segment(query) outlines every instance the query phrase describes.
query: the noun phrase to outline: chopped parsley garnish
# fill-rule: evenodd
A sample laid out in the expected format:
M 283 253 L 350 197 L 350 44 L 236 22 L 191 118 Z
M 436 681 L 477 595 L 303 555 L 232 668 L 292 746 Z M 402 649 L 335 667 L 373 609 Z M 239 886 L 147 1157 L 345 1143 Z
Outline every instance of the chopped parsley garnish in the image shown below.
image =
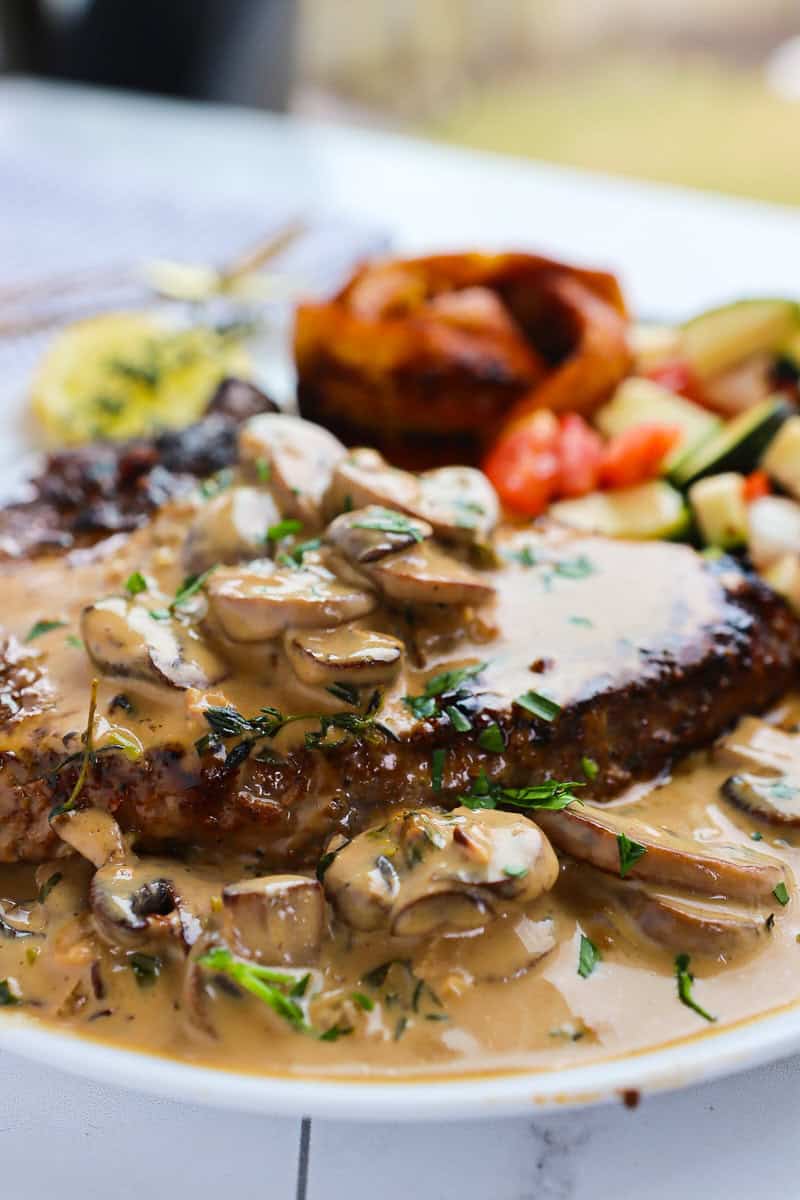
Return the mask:
M 567 559 L 548 564 L 554 574 L 564 578 L 579 580 L 587 577 L 595 572 L 595 567 L 589 558 L 584 555 L 580 555 L 573 559 Z
M 139 571 L 134 571 L 128 578 L 125 583 L 125 589 L 132 597 L 148 590 L 148 584 L 143 574 Z
M 639 859 L 647 853 L 646 847 L 632 840 L 624 833 L 620 833 L 617 837 L 619 860 L 619 874 L 621 878 L 625 877 Z
M 579 627 L 592 628 L 594 623 L 588 618 L 576 615 L 572 615 L 568 617 L 568 621 L 572 624 Z
M 129 962 L 137 983 L 142 988 L 149 987 L 155 984 L 161 974 L 161 960 L 156 956 L 140 952 L 136 952 L 130 956 Z
M 44 904 L 50 894 L 53 890 L 63 879 L 63 874 L 60 872 L 55 872 L 43 883 L 39 890 L 37 898 L 39 904 Z
M 759 841 L 763 840 L 763 834 L 759 831 L 753 831 L 750 835 L 751 840 L 755 841 Z
M 709 1022 L 715 1022 L 717 1018 L 708 1013 L 693 997 L 692 992 L 694 977 L 689 971 L 690 959 L 687 954 L 679 954 L 675 960 L 675 974 L 677 982 L 678 996 L 681 1002 Z
M 337 1041 L 340 1037 L 351 1035 L 354 1031 L 353 1026 L 340 1025 L 337 1023 L 319 1035 L 319 1041 L 332 1042 Z
M 585 979 L 589 977 L 595 969 L 601 959 L 601 955 L 593 942 L 582 933 L 580 939 L 578 966 L 577 970 L 579 975 Z
M 414 542 L 420 543 L 424 540 L 424 536 L 419 527 L 419 522 L 414 522 L 406 516 L 394 510 L 382 507 L 375 515 L 368 515 L 353 523 L 353 528 L 378 531 L 388 533 L 407 535 L 412 538 Z
M 33 625 L 25 636 L 24 642 L 28 643 L 47 633 L 57 629 L 65 627 L 67 623 L 60 620 L 40 620 Z
M 225 976 L 262 1001 L 294 1028 L 301 1031 L 310 1031 L 304 1010 L 290 992 L 298 983 L 296 976 L 236 958 L 228 949 L 215 947 L 197 961 L 200 966 L 213 973 Z M 324 1040 L 335 1040 L 331 1037 L 321 1035 Z
M 491 783 L 482 770 L 479 775 L 473 780 L 470 792 L 459 796 L 458 802 L 473 810 L 494 809 L 502 805 L 507 805 L 524 809 L 544 809 L 554 811 L 560 811 L 579 799 L 573 793 L 573 789 L 585 786 L 578 782 L 549 780 L 540 784 L 517 788 L 509 788 L 497 783 Z
M 357 1007 L 366 1012 L 370 1012 L 374 1010 L 375 1004 L 374 1000 L 363 992 L 357 991 L 352 993 L 351 999 L 355 1003 Z
M 170 615 L 180 608 L 201 590 L 210 576 L 217 568 L 218 564 L 214 564 L 201 573 L 188 576 L 182 582 L 169 606 Z
M 334 683 L 325 689 L 336 698 L 355 707 L 359 702 L 359 689 L 353 685 Z
M 789 902 L 790 896 L 785 882 L 783 880 L 777 884 L 772 893 L 777 901 L 783 906 L 786 906 Z
M 257 477 L 259 482 L 266 483 L 270 481 L 272 472 L 271 464 L 267 459 L 259 457 L 255 462 L 255 466 Z
M 459 708 L 454 705 L 447 705 L 444 710 L 449 718 L 452 725 L 457 732 L 466 732 L 472 729 L 472 724 L 470 720 Z
M 20 998 L 12 989 L 11 985 L 7 979 L 0 980 L 0 1007 L 7 1006 L 13 1006 L 20 1003 Z
M 480 732 L 478 739 L 478 745 L 483 749 L 491 753 L 502 753 L 505 749 L 505 741 L 502 731 L 497 723 L 492 723 Z
M 548 697 L 532 690 L 530 690 L 515 699 L 515 703 L 535 716 L 548 722 L 554 721 L 561 712 L 561 706 Z
M 445 748 L 436 748 L 432 754 L 431 777 L 431 782 L 433 790 L 438 791 L 442 790 L 443 771 L 446 754 Z
M 281 565 L 293 568 L 297 568 L 303 565 L 305 555 L 320 548 L 322 544 L 321 538 L 317 537 L 300 543 L 289 550 L 281 553 L 276 556 L 276 562 Z
M 85 648 L 83 641 L 77 636 L 73 634 L 69 634 L 65 639 L 65 644 L 75 649 L 84 650 Z
M 518 550 L 508 552 L 506 556 L 507 560 L 515 562 L 525 567 L 531 567 L 537 564 L 537 558 L 530 546 L 526 545 Z
M 295 518 L 287 518 L 267 528 L 266 539 L 269 542 L 278 542 L 303 530 L 303 522 Z
M 599 768 L 595 760 L 587 756 L 583 756 L 581 760 L 581 766 L 584 774 L 587 780 L 592 781 L 596 779 L 599 772 Z
M 461 706 L 473 699 L 473 693 L 465 686 L 485 669 L 488 663 L 483 662 L 443 672 L 432 677 L 426 681 L 423 692 L 418 695 L 408 695 L 403 697 L 403 702 L 418 719 L 422 720 L 434 717 L 446 712 L 453 726 L 459 731 L 466 731 L 472 727 L 471 722 Z

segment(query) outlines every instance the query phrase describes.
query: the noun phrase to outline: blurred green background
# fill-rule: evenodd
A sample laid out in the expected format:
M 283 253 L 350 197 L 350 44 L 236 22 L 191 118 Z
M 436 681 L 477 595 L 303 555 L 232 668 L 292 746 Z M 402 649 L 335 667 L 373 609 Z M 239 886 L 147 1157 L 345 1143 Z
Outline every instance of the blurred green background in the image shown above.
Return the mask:
M 300 5 L 293 108 L 313 115 L 410 130 L 457 143 L 626 175 L 794 204 L 800 203 L 800 6 L 796 0 L 666 0 L 603 0 L 304 0 Z

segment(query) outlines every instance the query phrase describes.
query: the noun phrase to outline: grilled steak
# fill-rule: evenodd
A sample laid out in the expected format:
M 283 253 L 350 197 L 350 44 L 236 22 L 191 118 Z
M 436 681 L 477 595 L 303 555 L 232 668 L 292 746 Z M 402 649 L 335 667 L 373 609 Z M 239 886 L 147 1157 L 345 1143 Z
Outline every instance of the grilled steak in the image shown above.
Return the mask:
M 0 558 L 20 558 L 60 552 L 90 544 L 105 536 L 138 528 L 160 505 L 189 488 L 197 478 L 203 479 L 230 466 L 237 458 L 237 431 L 242 422 L 257 413 L 276 409 L 274 404 L 252 384 L 229 378 L 218 387 L 202 420 L 185 429 L 119 443 L 97 443 L 84 447 L 56 452 L 48 456 L 40 473 L 29 483 L 24 498 L 0 510 Z
M 500 565 L 475 571 L 464 548 L 435 549 L 430 525 L 381 508 L 352 513 L 348 529 L 330 525 L 321 548 L 302 546 L 283 529 L 271 535 L 274 558 L 219 567 L 206 582 L 206 592 L 169 605 L 182 577 L 186 530 L 209 518 L 208 502 L 194 496 L 172 501 L 151 523 L 127 537 L 63 555 L 2 567 L 3 621 L 9 631 L 0 678 L 0 861 L 39 860 L 64 851 L 47 820 L 53 806 L 69 801 L 106 807 L 143 843 L 223 843 L 251 849 L 261 862 L 278 866 L 314 862 L 334 831 L 351 835 L 397 805 L 453 804 L 481 778 L 511 786 L 550 779 L 584 781 L 586 798 L 606 799 L 637 779 L 651 778 L 681 755 L 710 742 L 742 713 L 762 710 L 788 688 L 800 657 L 800 626 L 780 598 L 729 560 L 711 564 L 684 545 L 614 543 L 557 530 L 499 532 L 495 545 Z M 92 673 L 103 675 L 90 747 L 82 744 Z M 33 620 L 65 623 L 21 645 Z M 76 639 L 80 630 L 95 661 L 90 664 Z

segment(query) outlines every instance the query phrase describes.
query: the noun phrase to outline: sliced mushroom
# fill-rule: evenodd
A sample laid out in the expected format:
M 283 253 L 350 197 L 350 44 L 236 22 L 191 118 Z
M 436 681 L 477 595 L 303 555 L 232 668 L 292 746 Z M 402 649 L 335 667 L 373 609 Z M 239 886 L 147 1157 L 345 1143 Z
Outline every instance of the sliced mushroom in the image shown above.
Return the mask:
M 726 780 L 721 789 L 725 798 L 738 807 L 770 821 L 791 825 L 800 825 L 800 739 L 753 717 L 746 717 L 739 722 L 735 729 L 717 744 L 714 754 L 718 762 L 744 768 Z
M 343 626 L 331 630 L 309 631 L 290 630 L 284 637 L 284 649 L 290 665 L 300 680 L 311 685 L 329 685 L 337 682 L 356 685 L 382 683 L 394 678 L 401 664 L 404 651 L 403 643 L 392 636 L 351 626 Z
M 419 476 L 419 497 L 414 506 L 414 511 L 432 524 L 436 536 L 460 542 L 483 541 L 489 536 L 500 518 L 500 506 L 496 492 L 487 477 L 478 469 L 462 466 L 451 466 L 428 471 Z
M 555 854 L 538 827 L 524 817 L 499 811 L 459 808 L 448 814 L 426 809 L 400 814 L 381 827 L 359 835 L 337 852 L 324 877 L 325 890 L 342 919 L 355 928 L 366 930 L 386 928 L 395 936 L 417 937 L 482 928 L 506 907 L 530 903 L 553 886 L 559 873 Z
M 15 939 L 24 939 L 44 936 L 45 919 L 40 905 L 24 905 L 10 899 L 0 899 L 0 938 Z
M 324 931 L 325 904 L 321 885 L 315 880 L 299 875 L 271 875 L 247 880 L 226 886 L 222 893 L 226 934 L 239 954 L 268 964 L 309 965 L 317 960 Z
M 63 841 L 84 858 L 88 860 L 98 869 L 110 862 L 122 859 L 125 851 L 121 830 L 113 816 L 105 810 L 89 807 L 60 813 L 51 819 L 51 827 Z
M 281 514 L 271 494 L 253 487 L 240 486 L 226 489 L 202 505 L 190 526 L 183 553 L 187 571 L 198 574 L 218 563 L 229 564 L 263 555 L 267 530 L 279 522 Z
M 474 981 L 501 982 L 520 977 L 553 949 L 557 943 L 553 919 L 532 920 L 528 915 L 510 912 L 502 914 L 477 936 L 435 938 L 417 965 L 422 976 L 433 983 L 435 990 L 455 971 L 466 972 Z
M 368 574 L 387 597 L 402 604 L 435 604 L 480 606 L 494 598 L 495 589 L 475 572 L 429 543 L 423 543 L 369 565 Z
M 346 455 L 345 448 L 334 435 L 318 425 L 295 416 L 276 413 L 265 413 L 254 417 L 245 424 L 239 439 L 240 456 L 244 463 L 264 462 L 270 471 L 269 484 L 283 513 L 314 525 L 321 522 L 322 498 L 329 486 L 335 467 Z
M 91 881 L 89 893 L 90 907 L 98 933 L 111 945 L 132 948 L 172 941 L 180 945 L 192 944 L 200 934 L 200 926 L 183 906 L 173 881 L 155 872 L 144 863 L 133 860 L 110 863 L 98 870 Z
M 325 533 L 325 541 L 333 546 L 351 563 L 356 566 L 372 563 L 388 555 L 410 548 L 432 536 L 434 530 L 428 523 L 377 505 L 371 505 L 341 515 L 331 522 Z
M 377 603 L 374 594 L 359 587 L 341 582 L 322 566 L 291 568 L 277 566 L 269 561 L 249 564 L 248 569 L 222 568 L 211 577 L 208 587 L 210 609 L 226 636 L 235 642 L 262 642 L 278 636 L 291 627 L 306 628 L 333 627 L 356 619 L 372 611 Z
M 146 608 L 123 597 L 108 597 L 84 609 L 81 619 L 81 633 L 88 655 L 99 671 L 108 676 L 132 678 L 182 689 L 195 688 L 205 689 L 224 678 L 228 668 L 210 649 L 171 619 L 156 619 Z
M 788 868 L 777 860 L 740 846 L 714 846 L 689 840 L 650 826 L 632 817 L 588 804 L 580 804 L 558 811 L 537 810 L 536 820 L 556 847 L 581 861 L 585 861 L 613 875 L 620 874 L 620 836 L 644 848 L 644 853 L 634 861 L 625 876 L 661 885 L 682 888 L 709 896 L 721 896 L 744 902 L 770 901 L 774 889 L 782 882 L 793 885 Z
M 649 940 L 676 952 L 710 956 L 750 953 L 766 934 L 767 911 L 760 913 L 746 906 L 659 891 L 634 880 L 620 880 L 581 865 L 572 885 L 584 901 L 588 895 L 596 906 L 605 903 L 610 904 L 626 925 Z
M 352 450 L 336 464 L 324 500 L 324 509 L 329 518 L 353 509 L 361 509 L 371 505 L 377 505 L 407 512 L 412 510 L 420 495 L 418 478 L 409 472 L 390 466 L 378 451 L 363 447 Z

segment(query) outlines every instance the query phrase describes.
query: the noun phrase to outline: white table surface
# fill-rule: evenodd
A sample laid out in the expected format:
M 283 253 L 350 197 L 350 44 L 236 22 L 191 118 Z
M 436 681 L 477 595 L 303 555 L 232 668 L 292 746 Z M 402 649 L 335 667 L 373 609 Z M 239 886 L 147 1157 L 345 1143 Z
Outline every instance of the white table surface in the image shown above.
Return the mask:
M 0 83 L 0 285 L 20 278 L 7 263 L 35 262 L 40 275 L 51 265 L 75 265 L 70 246 L 47 246 L 41 214 L 63 202 L 53 177 L 62 179 L 65 194 L 79 185 L 108 210 L 132 191 L 159 204 L 191 207 L 199 198 L 244 230 L 255 211 L 334 213 L 359 227 L 385 227 L 402 250 L 488 246 L 530 248 L 619 270 L 634 308 L 650 315 L 679 316 L 710 302 L 746 294 L 797 293 L 800 279 L 800 214 L 793 212 L 439 147 L 404 139 L 239 111 L 7 80 Z M 15 1200 L 141 1199 L 143 1195 L 244 1200 L 360 1200 L 364 1198 L 432 1200 L 586 1200 L 694 1197 L 752 1200 L 754 1194 L 800 1195 L 800 1176 L 795 1147 L 800 1095 L 800 1057 L 682 1093 L 646 1098 L 634 1112 L 619 1107 L 479 1124 L 353 1126 L 315 1120 L 309 1131 L 307 1170 L 300 1179 L 301 1123 L 206 1110 L 100 1086 L 3 1054 L 0 1058 L 0 1174 L 3 1194 Z M 38 224 L 8 202 L 23 168 L 42 177 Z M 97 239 L 96 222 L 87 218 L 86 247 Z M 5 393 L 2 403 L 17 406 L 21 397 Z

